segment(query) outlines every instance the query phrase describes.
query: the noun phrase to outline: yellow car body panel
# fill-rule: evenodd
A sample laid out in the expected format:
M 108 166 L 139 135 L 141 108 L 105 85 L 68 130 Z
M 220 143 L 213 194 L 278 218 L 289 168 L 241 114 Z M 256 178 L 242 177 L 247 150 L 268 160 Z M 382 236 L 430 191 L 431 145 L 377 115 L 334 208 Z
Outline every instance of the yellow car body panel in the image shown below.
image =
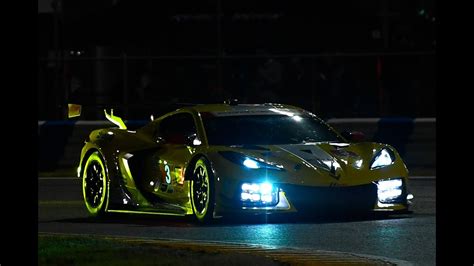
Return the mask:
M 303 209 L 301 201 L 323 200 L 327 197 L 331 201 L 338 201 L 338 196 L 332 198 L 332 193 L 349 197 L 348 205 L 354 200 L 365 197 L 370 192 L 373 198 L 378 181 L 398 179 L 403 183 L 403 191 L 399 202 L 385 203 L 374 200 L 370 209 L 388 211 L 408 210 L 407 194 L 408 170 L 398 152 L 390 145 L 371 142 L 350 143 L 331 127 L 309 112 L 293 106 L 276 104 L 240 105 L 218 104 L 209 104 L 182 108 L 158 118 L 136 131 L 127 130 L 126 127 L 95 130 L 91 133 L 82 150 L 78 171 L 78 175 L 82 177 L 85 159 L 94 151 L 99 151 L 105 163 L 110 187 L 110 204 L 108 211 L 186 215 L 192 214 L 190 188 L 191 172 L 197 158 L 205 157 L 209 160 L 214 180 L 215 207 L 214 212 L 215 218 L 227 214 L 279 213 L 296 212 Z M 217 145 L 210 143 L 203 116 L 224 117 L 256 116 L 269 114 L 287 116 L 305 116 L 317 119 L 342 141 L 311 141 L 293 144 Z M 174 144 L 160 138 L 162 121 L 179 114 L 184 114 L 192 118 L 195 128 L 195 142 Z M 278 189 L 278 204 L 270 206 L 247 206 L 240 201 L 243 183 L 261 183 L 264 182 L 274 184 Z M 375 169 L 371 167 L 375 157 L 384 149 L 390 151 L 392 162 L 385 166 Z M 239 156 L 243 158 L 251 158 L 257 162 L 271 167 L 252 169 L 232 160 L 229 156 Z

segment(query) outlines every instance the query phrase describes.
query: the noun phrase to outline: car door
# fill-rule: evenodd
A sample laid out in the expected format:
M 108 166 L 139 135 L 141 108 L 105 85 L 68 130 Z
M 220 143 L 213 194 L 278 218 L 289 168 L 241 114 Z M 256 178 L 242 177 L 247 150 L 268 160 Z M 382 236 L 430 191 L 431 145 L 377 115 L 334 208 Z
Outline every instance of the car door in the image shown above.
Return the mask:
M 154 165 L 155 173 L 149 176 L 145 182 L 149 187 L 152 193 L 159 198 L 160 202 L 172 205 L 179 206 L 188 212 L 190 205 L 188 194 L 189 192 L 189 182 L 184 182 L 184 174 L 186 163 L 189 162 L 193 154 L 193 148 L 187 145 L 189 136 L 197 133 L 195 122 L 191 113 L 182 112 L 166 117 L 158 124 L 153 137 L 160 147 L 154 151 L 150 158 L 150 163 Z

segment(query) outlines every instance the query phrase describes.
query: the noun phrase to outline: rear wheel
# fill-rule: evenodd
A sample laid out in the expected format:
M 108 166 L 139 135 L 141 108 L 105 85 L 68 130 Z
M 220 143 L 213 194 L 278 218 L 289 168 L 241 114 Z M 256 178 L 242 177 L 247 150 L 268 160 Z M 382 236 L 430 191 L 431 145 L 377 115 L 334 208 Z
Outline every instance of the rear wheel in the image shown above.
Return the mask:
M 96 151 L 89 156 L 85 164 L 82 181 L 83 186 L 83 194 L 84 202 L 88 211 L 91 216 L 99 216 L 104 215 L 108 200 L 108 195 L 107 176 L 104 164 L 100 154 Z
M 214 191 L 214 181 L 211 168 L 206 158 L 202 157 L 196 161 L 193 172 L 190 189 L 191 201 L 194 215 L 196 219 L 200 222 L 208 222 L 212 220 L 213 216 L 215 198 Z

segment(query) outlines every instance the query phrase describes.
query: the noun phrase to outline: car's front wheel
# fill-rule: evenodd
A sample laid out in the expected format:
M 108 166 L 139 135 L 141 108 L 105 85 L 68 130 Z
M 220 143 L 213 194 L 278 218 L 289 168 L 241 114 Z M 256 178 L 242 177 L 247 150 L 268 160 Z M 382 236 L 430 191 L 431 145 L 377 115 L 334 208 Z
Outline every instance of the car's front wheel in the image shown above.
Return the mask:
M 89 156 L 86 161 L 83 174 L 82 181 L 83 194 L 84 202 L 88 211 L 91 216 L 100 216 L 104 214 L 107 205 L 108 197 L 107 175 L 103 160 L 100 154 L 96 151 Z
M 212 171 L 209 163 L 207 159 L 201 156 L 196 162 L 194 166 L 193 175 L 191 181 L 190 189 L 191 201 L 194 215 L 197 220 L 204 223 L 212 221 L 213 215 L 215 198 L 214 191 L 214 181 Z

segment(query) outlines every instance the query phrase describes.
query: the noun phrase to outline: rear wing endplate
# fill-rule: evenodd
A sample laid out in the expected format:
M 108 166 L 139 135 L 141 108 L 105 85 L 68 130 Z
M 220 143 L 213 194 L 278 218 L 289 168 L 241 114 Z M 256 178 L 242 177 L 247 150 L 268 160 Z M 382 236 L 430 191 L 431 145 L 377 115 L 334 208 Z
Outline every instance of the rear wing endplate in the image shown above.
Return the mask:
M 78 117 L 82 114 L 81 113 L 82 106 L 78 104 L 68 104 L 68 118 Z

